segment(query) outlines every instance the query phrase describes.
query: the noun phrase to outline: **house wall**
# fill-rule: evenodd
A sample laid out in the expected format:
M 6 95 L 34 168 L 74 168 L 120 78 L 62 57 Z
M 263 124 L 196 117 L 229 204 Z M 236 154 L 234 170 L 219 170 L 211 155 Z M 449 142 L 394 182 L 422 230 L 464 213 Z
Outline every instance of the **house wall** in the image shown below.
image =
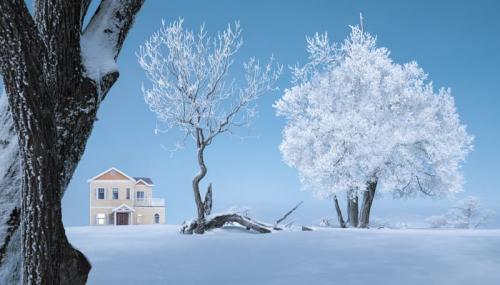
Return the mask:
M 90 219 L 89 224 L 92 225 L 98 225 L 97 220 L 97 215 L 102 213 L 105 214 L 105 225 L 115 224 L 113 222 L 113 216 L 112 209 L 116 207 L 109 207 L 105 208 L 103 207 L 101 208 L 91 208 L 90 211 Z
M 146 199 L 151 198 L 153 197 L 152 193 L 153 191 L 151 186 L 148 186 L 142 183 L 139 183 L 135 185 L 135 191 L 144 191 L 145 193 L 145 197 Z M 135 195 L 134 196 L 135 198 Z
M 160 224 L 164 224 L 165 222 L 165 207 L 136 207 L 135 210 L 136 210 L 134 214 L 134 224 L 154 224 L 154 216 L 157 212 L 158 213 L 160 217 Z
M 154 216 L 157 212 L 160 217 L 160 224 L 164 224 L 166 219 L 165 214 L 165 207 L 134 207 L 135 212 L 132 213 L 131 220 L 129 218 L 129 224 L 139 225 L 155 224 Z M 90 209 L 90 225 L 98 225 L 97 220 L 97 214 L 105 214 L 105 225 L 114 225 L 114 215 L 112 211 L 113 207 L 107 207 L 109 208 L 101 207 L 94 207 Z
M 114 181 L 110 180 L 106 181 L 98 180 L 90 182 L 90 206 L 93 207 L 99 206 L 102 207 L 116 207 L 124 203 L 132 207 L 133 207 L 134 203 L 135 194 L 134 190 L 135 188 L 134 183 L 128 180 L 124 180 Z M 105 188 L 105 200 L 97 200 L 97 188 Z M 112 194 L 113 188 L 119 188 L 119 195 L 118 200 L 112 200 Z M 131 192 L 129 201 L 126 198 L 126 189 L 129 188 Z M 151 189 L 148 190 L 151 192 Z

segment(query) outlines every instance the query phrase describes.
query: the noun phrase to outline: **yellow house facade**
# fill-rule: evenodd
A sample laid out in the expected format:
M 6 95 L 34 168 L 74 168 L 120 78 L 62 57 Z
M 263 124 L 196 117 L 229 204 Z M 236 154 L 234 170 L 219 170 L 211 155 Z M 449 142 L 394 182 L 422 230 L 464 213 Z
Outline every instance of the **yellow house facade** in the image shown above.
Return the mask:
M 90 225 L 132 225 L 161 224 L 165 224 L 165 199 L 153 198 L 153 189 L 154 185 L 152 179 L 148 177 L 132 177 L 113 167 L 105 171 L 88 180 L 90 186 L 89 197 L 90 201 L 89 222 Z

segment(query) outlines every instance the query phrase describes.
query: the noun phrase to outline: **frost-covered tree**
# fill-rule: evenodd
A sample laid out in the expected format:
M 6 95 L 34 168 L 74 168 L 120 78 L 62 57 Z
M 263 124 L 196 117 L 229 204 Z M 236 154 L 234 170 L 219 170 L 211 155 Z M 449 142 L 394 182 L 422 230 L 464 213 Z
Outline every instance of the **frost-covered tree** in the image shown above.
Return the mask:
M 9 108 L 6 94 L 2 94 L 0 98 L 0 284 L 14 284 L 19 283 L 21 271 L 21 256 L 19 250 L 21 247 L 21 235 L 19 226 L 21 202 L 21 171 L 17 137 L 15 128 Z
M 494 216 L 495 212 L 491 210 L 487 209 L 483 207 L 479 198 L 474 196 L 470 196 L 456 202 L 453 208 L 448 211 L 446 215 L 447 220 L 447 224 L 453 227 L 458 228 L 466 228 L 470 229 L 477 228 L 486 223 L 488 219 Z
M 309 63 L 292 69 L 294 75 L 293 86 L 286 90 L 282 98 L 275 103 L 278 115 L 285 117 L 287 121 L 280 148 L 286 164 L 297 169 L 301 180 L 306 187 L 314 190 L 319 197 L 324 198 L 342 194 L 349 196 L 349 222 L 356 226 L 354 213 L 358 213 L 357 198 L 362 195 L 359 226 L 368 227 L 371 206 L 376 192 L 391 193 L 397 197 L 410 197 L 419 193 L 429 196 L 444 196 L 461 191 L 463 180 L 460 171 L 460 164 L 471 149 L 472 138 L 467 134 L 465 126 L 461 124 L 449 89 L 441 89 L 436 92 L 422 69 L 414 62 L 401 65 L 392 61 L 388 49 L 377 47 L 375 38 L 358 26 L 353 26 L 348 38 L 339 45 L 331 45 L 326 34 L 307 38 L 309 57 Z
M 439 228 L 447 226 L 448 224 L 447 218 L 443 215 L 437 215 L 435 216 L 431 216 L 425 219 L 425 221 L 429 224 L 431 228 Z
M 66 237 L 62 222 L 61 199 L 83 153 L 101 102 L 119 75 L 115 62 L 136 14 L 145 0 L 102 0 L 96 11 L 84 26 L 85 19 L 91 0 L 64 1 L 60 0 L 35 0 L 33 16 L 23 0 L 1 0 L 0 5 L 0 70 L 6 89 L 8 101 L 16 132 L 12 133 L 7 114 L 2 113 L 2 139 L 6 140 L 2 146 L 6 160 L 1 163 L 7 170 L 1 173 L 2 193 L 2 220 L 8 216 L 7 227 L 2 230 L 4 239 L 1 252 L 2 280 L 8 280 L 9 284 L 19 283 L 15 266 L 16 260 L 22 260 L 22 283 L 27 284 L 85 284 L 91 266 L 82 253 L 71 246 Z M 16 144 L 11 140 L 15 134 L 18 139 L 18 148 L 21 165 L 22 188 L 16 189 L 15 169 L 17 165 L 11 158 L 16 156 Z M 20 248 L 12 248 L 18 236 L 17 228 L 21 228 Z M 15 208 L 20 209 L 20 219 L 16 215 Z
M 233 63 L 233 57 L 242 45 L 241 30 L 238 21 L 213 37 L 208 36 L 203 24 L 197 33 L 183 28 L 183 18 L 168 25 L 163 22 L 161 27 L 140 49 L 138 60 L 151 84 L 150 88 L 143 88 L 144 99 L 159 120 L 169 127 L 175 127 L 194 140 L 197 150 L 197 158 L 200 170 L 193 180 L 192 185 L 197 211 L 195 233 L 203 233 L 206 229 L 205 216 L 210 214 L 212 201 L 211 185 L 203 200 L 200 191 L 200 183 L 207 173 L 207 169 L 204 158 L 205 149 L 220 135 L 234 131 L 235 127 L 248 126 L 255 114 L 255 101 L 267 91 L 274 89 L 273 85 L 281 73 L 281 66 L 273 67 L 273 59 L 263 67 L 253 58 L 244 63 L 244 87 L 237 86 L 234 79 L 228 78 L 230 68 Z
M 457 201 L 451 209 L 447 213 L 443 215 L 431 216 L 426 219 L 426 222 L 433 228 L 447 227 L 465 229 L 475 229 L 485 224 L 489 219 L 495 215 L 494 211 L 484 208 L 479 198 L 474 196 L 470 196 Z

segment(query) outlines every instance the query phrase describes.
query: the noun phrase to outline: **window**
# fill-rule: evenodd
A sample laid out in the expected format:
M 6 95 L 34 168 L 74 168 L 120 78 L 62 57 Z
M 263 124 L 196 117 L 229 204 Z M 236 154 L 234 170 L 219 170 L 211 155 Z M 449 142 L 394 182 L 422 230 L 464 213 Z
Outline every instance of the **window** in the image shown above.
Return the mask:
M 97 224 L 100 225 L 104 225 L 105 223 L 105 215 L 104 213 L 101 213 L 97 214 Z
M 112 192 L 112 196 L 113 200 L 118 200 L 119 198 L 119 188 L 113 188 Z
M 157 224 L 161 223 L 160 222 L 160 217 L 158 213 L 157 212 L 154 216 L 154 222 Z
M 98 188 L 98 192 L 97 197 L 98 200 L 104 200 L 105 198 L 105 189 L 103 188 Z
M 145 196 L 145 195 L 144 191 L 137 191 L 136 194 L 136 200 L 144 200 Z
M 129 200 L 130 200 L 130 188 L 126 188 L 126 199 Z
M 137 224 L 142 224 L 142 214 L 138 214 L 137 217 Z

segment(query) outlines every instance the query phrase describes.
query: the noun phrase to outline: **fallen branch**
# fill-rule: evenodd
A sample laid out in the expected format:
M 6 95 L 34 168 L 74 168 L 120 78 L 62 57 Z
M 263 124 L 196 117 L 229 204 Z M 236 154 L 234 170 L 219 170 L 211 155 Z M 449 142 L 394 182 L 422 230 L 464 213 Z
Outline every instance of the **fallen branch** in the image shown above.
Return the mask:
M 241 225 L 245 227 L 249 230 L 251 229 L 260 233 L 269 233 L 272 231 L 262 224 L 254 221 L 249 218 L 235 214 L 228 214 L 224 215 L 216 216 L 208 222 L 207 222 L 206 226 L 207 230 L 214 228 L 219 228 L 223 226 L 228 223 L 236 223 Z
M 289 211 L 281 218 L 276 221 L 275 226 L 254 220 L 247 216 L 245 213 L 235 212 L 224 213 L 207 216 L 203 223 L 204 224 L 199 224 L 197 218 L 183 224 L 180 230 L 181 233 L 186 234 L 190 234 L 197 233 L 196 230 L 203 227 L 203 231 L 207 231 L 218 228 L 221 228 L 228 224 L 238 224 L 247 229 L 255 231 L 259 233 L 270 233 L 274 230 L 284 230 L 277 225 L 285 220 L 304 202 L 302 201 Z M 302 231 L 311 231 L 312 229 L 308 227 L 302 226 Z M 207 197 L 211 196 L 211 186 L 207 193 Z M 291 223 L 285 225 L 285 227 L 289 227 Z
M 205 231 L 211 230 L 217 228 L 222 228 L 225 224 L 236 223 L 244 227 L 248 230 L 253 230 L 260 233 L 271 233 L 271 227 L 262 223 L 253 220 L 247 217 L 240 215 L 236 213 L 231 213 L 227 214 L 214 215 L 210 220 L 206 221 L 204 227 Z M 198 226 L 197 220 L 193 220 L 188 223 L 184 224 L 181 229 L 181 233 L 188 234 L 192 234 Z
M 288 212 L 281 218 L 276 221 L 275 226 L 276 228 L 278 225 L 278 224 L 285 220 L 286 220 L 286 218 L 294 212 L 303 202 L 302 200 L 300 203 L 299 203 L 293 208 Z

